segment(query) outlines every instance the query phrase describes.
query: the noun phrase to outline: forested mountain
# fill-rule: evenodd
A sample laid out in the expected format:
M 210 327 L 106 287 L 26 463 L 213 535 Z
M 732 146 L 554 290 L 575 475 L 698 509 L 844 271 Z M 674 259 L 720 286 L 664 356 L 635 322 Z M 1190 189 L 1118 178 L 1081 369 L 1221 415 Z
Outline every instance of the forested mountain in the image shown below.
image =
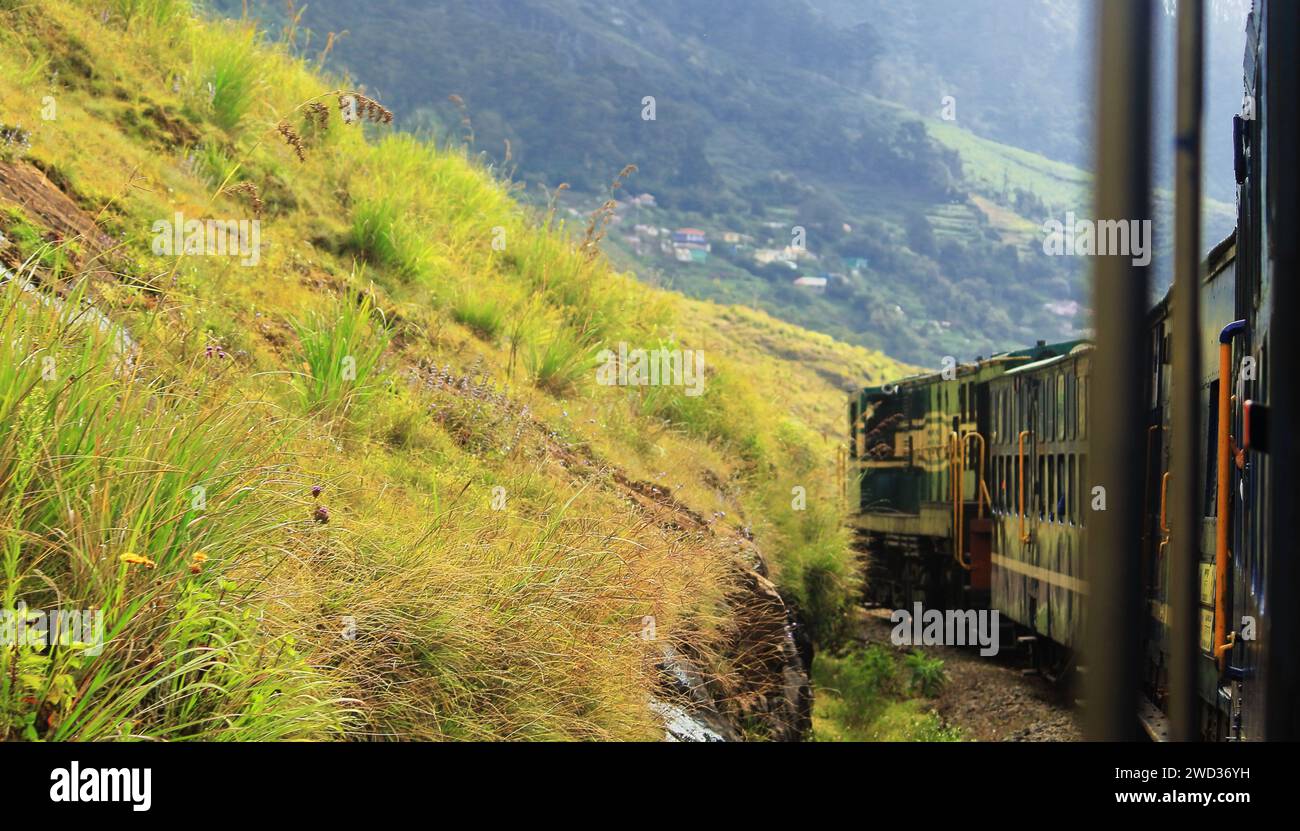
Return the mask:
M 628 164 L 636 167 L 618 187 L 605 245 L 615 259 L 644 278 L 703 297 L 752 305 L 851 342 L 882 349 L 914 363 L 933 364 L 947 353 L 967 357 L 1027 341 L 1075 336 L 1087 323 L 1083 259 L 1044 254 L 1042 225 L 1046 220 L 1086 215 L 1089 112 L 1087 33 L 1091 4 L 1064 0 L 942 0 L 911 4 L 880 0 L 659 0 L 484 0 L 472 3 L 443 0 L 317 0 L 298 15 L 277 0 L 217 0 L 218 11 L 260 16 L 309 56 L 327 52 L 326 63 L 378 92 L 397 112 L 399 126 L 472 147 L 509 171 L 535 203 L 546 204 L 561 183 L 569 186 L 558 201 L 580 232 L 588 214 L 611 196 L 609 185 Z M 1241 54 L 1236 40 L 1221 37 L 1210 51 L 1217 69 L 1232 54 L 1236 63 L 1212 77 L 1210 121 L 1218 125 L 1241 101 L 1230 89 Z M 1231 154 L 1210 132 L 1208 196 L 1231 199 Z M 695 257 L 666 242 L 673 228 L 702 230 L 709 252 Z M 1212 205 L 1206 237 L 1211 241 L 1231 227 L 1226 205 Z M 1156 211 L 1156 251 L 1166 250 L 1167 194 Z M 1237 0 L 1223 0 L 1222 27 L 1240 29 Z M 648 192 L 654 202 L 627 200 Z

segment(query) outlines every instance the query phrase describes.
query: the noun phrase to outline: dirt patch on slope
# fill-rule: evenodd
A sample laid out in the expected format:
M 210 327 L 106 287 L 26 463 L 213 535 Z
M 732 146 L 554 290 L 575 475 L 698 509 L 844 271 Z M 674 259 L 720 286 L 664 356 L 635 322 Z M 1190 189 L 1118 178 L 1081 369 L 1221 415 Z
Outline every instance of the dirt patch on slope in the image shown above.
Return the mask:
M 0 162 L 0 208 L 17 207 L 27 220 L 42 230 L 45 240 L 53 245 L 70 244 L 68 251 L 74 264 L 94 275 L 110 273 L 104 261 L 104 255 L 113 245 L 113 240 L 103 233 L 93 218 L 43 172 L 33 165 L 22 162 Z M 6 249 L 4 256 L 15 256 Z M 7 262 L 11 267 L 19 263 Z

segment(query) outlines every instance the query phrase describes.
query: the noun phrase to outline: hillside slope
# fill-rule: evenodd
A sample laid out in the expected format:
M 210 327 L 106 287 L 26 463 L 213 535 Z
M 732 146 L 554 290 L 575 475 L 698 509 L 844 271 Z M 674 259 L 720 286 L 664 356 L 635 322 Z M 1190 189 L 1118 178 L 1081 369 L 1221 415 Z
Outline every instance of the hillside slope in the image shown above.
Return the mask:
M 857 578 L 841 528 L 833 462 L 844 388 L 903 372 L 894 361 L 746 310 L 690 301 L 615 272 L 578 229 L 519 204 L 505 175 L 464 154 L 393 132 L 385 106 L 326 78 L 246 24 L 201 22 L 175 0 L 48 1 L 39 5 L 0 2 L 0 388 L 0 607 L 99 613 L 103 638 L 77 638 L 64 649 L 0 648 L 0 739 L 656 738 L 672 708 L 700 712 L 720 735 L 794 739 L 808 727 L 790 621 L 822 648 L 841 638 Z M 703 350 L 702 386 L 601 384 L 601 350 Z

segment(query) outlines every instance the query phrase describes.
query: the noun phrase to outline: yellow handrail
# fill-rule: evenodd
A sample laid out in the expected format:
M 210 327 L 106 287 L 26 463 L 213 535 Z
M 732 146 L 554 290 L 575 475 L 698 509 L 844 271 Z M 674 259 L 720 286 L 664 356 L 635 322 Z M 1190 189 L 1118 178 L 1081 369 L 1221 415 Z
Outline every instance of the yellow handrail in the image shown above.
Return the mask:
M 956 440 L 957 474 L 957 541 L 954 547 L 954 559 L 961 568 L 967 571 L 971 570 L 971 566 L 966 563 L 963 550 L 964 544 L 964 492 L 965 452 L 966 438 L 958 436 Z
M 1218 394 L 1216 527 L 1215 572 L 1215 615 L 1213 629 L 1214 655 L 1222 673 L 1226 658 L 1226 650 L 1233 642 L 1227 638 L 1227 577 L 1231 477 L 1230 462 L 1230 390 L 1232 377 L 1231 358 L 1232 344 L 1221 336 L 1219 352 L 1219 383 Z
M 963 484 L 961 449 L 962 441 L 956 431 L 950 431 L 948 442 L 950 481 L 953 517 L 953 557 L 955 562 L 966 568 L 961 555 L 962 539 L 962 526 L 961 507 Z
M 1231 403 L 1236 397 L 1230 395 L 1232 380 L 1232 341 L 1235 336 L 1245 331 L 1246 323 L 1243 319 L 1230 323 L 1221 330 L 1219 337 L 1219 371 L 1217 445 L 1216 541 L 1215 552 L 1215 613 L 1213 631 L 1213 653 L 1221 673 L 1225 668 L 1228 653 L 1235 641 L 1235 633 L 1226 633 L 1227 619 L 1228 592 L 1229 526 L 1231 519 L 1231 440 L 1230 433 Z
M 1018 468 L 1019 472 L 1018 505 L 1018 529 L 1021 542 L 1029 542 L 1030 535 L 1025 531 L 1025 507 L 1024 502 L 1025 492 L 1024 457 L 1024 438 L 1032 434 L 1032 430 L 1022 430 L 1018 436 Z
M 984 508 L 986 503 L 987 489 L 985 485 L 985 453 L 986 445 L 984 437 L 977 431 L 971 431 L 964 436 L 963 445 L 971 439 L 978 439 L 979 445 L 979 465 L 977 469 L 978 488 L 979 492 L 977 496 L 978 510 L 979 519 L 984 517 Z

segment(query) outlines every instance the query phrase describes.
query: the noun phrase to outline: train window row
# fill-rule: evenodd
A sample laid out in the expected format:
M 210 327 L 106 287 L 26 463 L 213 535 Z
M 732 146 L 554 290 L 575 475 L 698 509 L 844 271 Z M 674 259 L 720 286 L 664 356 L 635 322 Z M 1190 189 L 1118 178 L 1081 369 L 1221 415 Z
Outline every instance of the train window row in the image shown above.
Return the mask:
M 994 443 L 1015 444 L 1022 429 L 1031 429 L 1039 441 L 1065 441 L 1086 438 L 1087 379 L 1078 377 L 1071 367 L 1070 371 L 1058 373 L 1044 378 L 1024 378 L 1016 388 L 1004 387 L 992 393 L 995 412 L 992 427 Z
M 1025 514 L 1047 522 L 1082 525 L 1086 505 L 1085 500 L 1086 489 L 1085 455 L 1078 453 L 1054 453 L 1025 458 Z M 1020 461 L 1017 455 L 999 455 L 992 458 L 992 506 L 995 513 L 1015 515 L 1020 511 Z

